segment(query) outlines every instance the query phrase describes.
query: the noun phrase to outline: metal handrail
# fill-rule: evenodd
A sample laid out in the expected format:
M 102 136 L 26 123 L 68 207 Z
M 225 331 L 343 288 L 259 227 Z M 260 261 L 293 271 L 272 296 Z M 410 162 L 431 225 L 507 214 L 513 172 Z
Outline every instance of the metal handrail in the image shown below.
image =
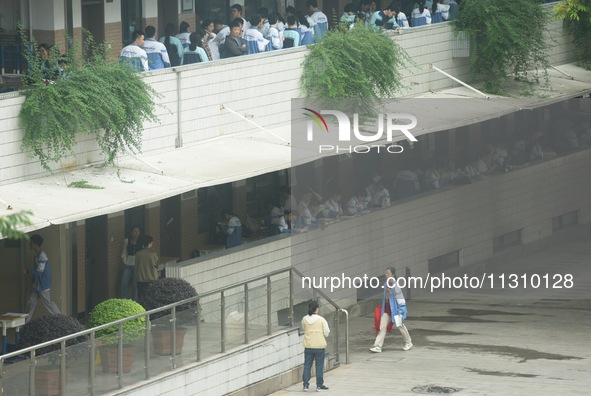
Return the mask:
M 349 343 L 349 315 L 347 310 L 342 308 L 335 302 L 331 299 L 323 292 L 312 285 L 312 289 L 323 298 L 331 305 L 335 308 L 336 312 L 335 317 L 335 334 L 336 332 L 335 341 L 335 353 L 336 361 L 339 362 L 339 350 L 338 346 L 339 340 L 339 312 L 344 312 L 346 320 L 345 327 L 345 358 L 346 364 L 350 364 Z M 291 268 L 291 272 L 295 273 L 301 278 L 305 276 L 298 270 L 294 268 Z
M 255 277 L 210 291 L 191 298 L 180 301 L 158 308 L 66 336 L 5 354 L 0 356 L 0 395 L 4 395 L 4 378 L 2 369 L 6 360 L 28 353 L 30 361 L 29 374 L 29 396 L 35 396 L 36 350 L 55 344 L 60 344 L 60 382 L 65 386 L 66 355 L 66 341 L 88 335 L 90 363 L 88 375 L 88 389 L 91 396 L 95 393 L 94 387 L 95 371 L 94 356 L 96 352 L 96 333 L 102 330 L 116 326 L 118 337 L 118 386 L 122 389 L 122 382 L 123 327 L 125 323 L 141 318 L 146 318 L 144 347 L 146 351 L 145 374 L 145 379 L 150 379 L 149 356 L 150 346 L 148 340 L 151 327 L 150 315 L 160 312 L 171 310 L 170 326 L 173 332 L 171 336 L 172 343 L 171 354 L 171 370 L 176 369 L 176 350 L 175 346 L 176 340 L 174 336 L 176 329 L 177 307 L 187 304 L 196 303 L 196 362 L 201 361 L 201 306 L 200 301 L 204 298 L 216 295 L 220 295 L 222 317 L 221 318 L 221 353 L 225 352 L 226 347 L 225 310 L 225 291 L 241 287 L 244 291 L 246 300 L 248 297 L 248 284 L 259 281 L 266 280 L 267 307 L 267 334 L 271 335 L 271 296 L 272 288 L 271 277 L 289 272 L 289 310 L 291 317 L 291 323 L 293 327 L 293 273 L 303 276 L 296 268 L 286 268 Z M 348 312 L 340 307 L 322 291 L 314 288 L 314 291 L 324 298 L 337 310 L 335 317 L 336 327 L 335 343 L 336 359 L 338 363 L 339 321 L 339 313 L 344 312 L 346 316 L 345 341 L 346 345 L 346 363 L 349 364 L 348 331 Z M 245 333 L 244 344 L 249 343 L 248 313 L 245 313 Z M 66 388 L 62 385 L 60 393 L 63 394 Z M 245 302 L 245 310 L 249 309 L 249 303 Z

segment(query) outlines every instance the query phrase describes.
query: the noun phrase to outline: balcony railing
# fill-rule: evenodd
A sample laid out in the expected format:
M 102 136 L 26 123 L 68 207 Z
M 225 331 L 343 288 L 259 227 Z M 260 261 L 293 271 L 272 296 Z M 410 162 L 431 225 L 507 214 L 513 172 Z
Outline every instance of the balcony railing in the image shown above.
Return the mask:
M 297 303 L 294 293 L 294 275 L 302 276 L 296 269 L 287 268 L 208 292 L 192 298 L 51 341 L 0 356 L 0 395 L 34 395 L 38 394 L 75 395 L 96 395 L 105 394 L 193 363 L 248 343 L 253 339 L 269 336 L 276 331 L 294 326 L 294 307 Z M 334 308 L 334 351 L 328 350 L 329 359 L 334 355 L 335 363 L 339 364 L 339 345 L 345 345 L 346 362 L 349 363 L 348 346 L 348 314 L 322 292 L 315 291 L 330 307 Z M 140 340 L 127 340 L 123 328 L 126 322 L 145 317 L 145 332 Z M 109 347 L 106 341 L 96 336 L 97 332 L 117 325 L 117 344 L 109 346 L 113 353 L 110 358 L 106 352 Z M 143 360 L 141 367 L 135 368 L 126 361 L 130 344 L 134 352 L 130 353 Z M 340 312 L 345 314 L 345 342 L 339 342 Z M 59 351 L 38 355 L 38 350 L 55 344 L 59 344 Z M 149 316 L 162 311 L 171 311 L 170 315 L 151 321 Z M 79 337 L 87 337 L 88 341 L 66 347 L 68 341 Z M 178 311 L 178 306 L 193 303 L 198 308 Z M 164 349 L 158 350 L 157 339 L 163 339 Z M 288 321 L 282 323 L 281 316 L 287 309 Z M 106 367 L 110 360 L 116 365 L 111 371 Z M 100 361 L 103 373 L 96 369 Z M 43 390 L 53 383 L 53 390 Z M 47 378 L 52 371 L 54 378 Z

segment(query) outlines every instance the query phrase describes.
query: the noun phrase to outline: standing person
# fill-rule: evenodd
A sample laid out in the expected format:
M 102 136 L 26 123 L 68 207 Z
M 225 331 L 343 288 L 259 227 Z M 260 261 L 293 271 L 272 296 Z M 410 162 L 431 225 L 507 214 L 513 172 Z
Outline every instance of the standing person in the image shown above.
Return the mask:
M 318 315 L 319 307 L 317 301 L 313 301 L 309 303 L 308 315 L 303 318 L 301 324 L 304 331 L 304 336 L 303 345 L 305 349 L 304 354 L 303 389 L 306 393 L 309 389 L 309 383 L 311 376 L 312 363 L 315 362 L 316 368 L 316 389 L 318 392 L 330 389 L 324 385 L 323 373 L 324 369 L 325 350 L 327 345 L 326 338 L 329 335 L 330 331 L 327 321 L 322 316 Z
M 247 45 L 246 44 L 241 37 L 242 31 L 241 19 L 237 19 L 239 20 L 234 20 L 231 24 L 231 31 L 230 36 L 224 39 L 225 41 L 223 45 L 224 51 L 220 51 L 222 57 L 227 58 L 244 55 L 248 53 Z M 219 32 L 218 36 L 223 33 Z
M 177 37 L 183 46 L 185 48 L 189 46 L 190 42 L 190 33 L 189 28 L 190 26 L 188 22 L 182 21 L 179 27 L 179 32 L 176 37 Z
M 193 32 L 190 36 L 191 44 L 184 50 L 183 59 L 183 65 L 194 64 L 192 63 L 208 62 L 209 59 L 205 51 L 202 47 L 202 38 L 199 33 Z
M 145 291 L 149 284 L 157 280 L 159 276 L 158 271 L 158 256 L 155 252 L 151 251 L 153 244 L 153 237 L 146 235 L 140 238 L 140 244 L 142 248 L 136 254 L 135 264 L 136 270 L 136 277 L 138 289 L 138 297 L 140 302 L 143 301 Z
M 374 342 L 374 346 L 370 348 L 370 351 L 377 353 L 381 352 L 383 344 L 386 334 L 388 325 L 394 315 L 401 315 L 403 321 L 407 316 L 407 311 L 405 299 L 397 281 L 395 274 L 395 269 L 392 267 L 388 267 L 385 272 L 386 279 L 382 301 L 382 308 L 381 312 L 379 332 Z M 407 327 L 403 324 L 398 328 L 405 341 L 405 344 L 402 349 L 406 351 L 410 350 L 413 346 Z
M 313 22 L 314 34 L 317 36 L 317 40 L 321 40 L 324 32 L 328 31 L 328 18 L 323 12 L 319 10 L 317 0 L 308 0 L 306 4 L 308 12 L 310 17 Z
M 132 43 L 129 45 L 123 48 L 120 54 L 120 62 L 129 64 L 133 68 L 141 72 L 144 71 L 149 71 L 149 68 L 147 54 L 142 48 L 145 42 L 144 37 L 144 33 L 141 31 L 134 31 L 132 34 Z
M 50 293 L 51 283 L 51 267 L 47 255 L 41 248 L 43 243 L 43 239 L 40 235 L 36 234 L 30 237 L 30 248 L 35 251 L 34 264 L 32 269 L 23 270 L 23 274 L 27 274 L 32 277 L 33 285 L 33 289 L 28 299 L 26 308 L 27 314 L 26 322 L 30 321 L 35 310 L 38 301 L 40 298 L 48 311 L 53 315 L 60 314 L 61 312 L 55 303 L 51 301 Z
M 135 255 L 141 248 L 139 239 L 141 231 L 138 225 L 132 226 L 129 238 L 124 239 L 121 257 L 123 264 L 123 268 L 120 288 L 121 292 L 121 298 L 132 298 L 137 301 L 137 287 L 134 276 L 135 262 Z M 131 284 L 131 291 L 130 288 L 130 282 Z
M 174 23 L 167 23 L 165 30 L 165 35 L 161 37 L 159 41 L 164 44 L 167 50 L 171 66 L 174 67 L 182 65 L 182 60 L 184 48 L 181 42 L 175 35 L 176 29 Z
M 150 70 L 156 70 L 170 67 L 171 63 L 169 57 L 166 46 L 160 42 L 155 39 L 156 34 L 156 30 L 154 26 L 147 26 L 145 30 L 146 37 L 143 48 L 147 55 Z

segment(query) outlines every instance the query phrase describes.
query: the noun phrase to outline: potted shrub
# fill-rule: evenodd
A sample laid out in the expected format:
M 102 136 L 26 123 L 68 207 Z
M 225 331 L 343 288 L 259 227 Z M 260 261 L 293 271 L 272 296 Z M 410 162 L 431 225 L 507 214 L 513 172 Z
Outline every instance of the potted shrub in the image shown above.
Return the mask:
M 21 339 L 19 345 L 20 349 L 29 347 L 50 341 L 85 330 L 84 326 L 75 318 L 59 314 L 57 315 L 51 315 L 32 320 L 24 326 L 21 331 Z M 35 377 L 36 389 L 35 393 L 42 395 L 52 395 L 65 394 L 65 392 L 61 392 L 60 381 L 60 357 L 56 352 L 60 350 L 61 344 L 57 343 L 36 350 L 36 356 L 48 354 L 47 358 L 48 366 L 42 366 L 37 369 Z M 68 361 L 82 357 L 85 351 L 81 348 L 68 348 L 67 353 Z M 66 346 L 69 347 L 86 341 L 88 337 L 83 335 L 66 341 Z
M 118 299 L 114 298 L 105 301 L 97 305 L 90 313 L 88 317 L 87 324 L 88 328 L 96 327 L 145 312 L 145 309 L 138 303 L 129 299 Z M 112 373 L 118 373 L 117 363 L 118 337 L 118 326 L 115 325 L 96 332 L 96 337 L 100 339 L 102 344 L 99 350 L 103 372 Z M 123 326 L 124 349 L 123 352 L 123 373 L 129 373 L 135 356 L 135 347 L 130 343 L 142 337 L 145 333 L 145 317 L 141 317 L 131 321 L 125 322 Z
M 154 309 L 194 297 L 198 295 L 194 287 L 185 280 L 177 278 L 162 278 L 150 284 L 146 290 L 143 299 L 141 303 L 148 311 Z M 154 325 L 151 331 L 153 343 L 153 349 L 156 354 L 163 355 L 168 355 L 172 353 L 171 325 Z M 182 350 L 186 329 L 177 325 L 176 332 L 176 349 L 175 354 L 180 354 Z M 196 311 L 197 305 L 196 300 L 193 302 L 181 305 L 176 308 L 177 313 L 188 310 Z M 171 310 L 161 311 L 150 316 L 151 321 L 171 314 Z M 182 326 L 182 321 L 176 321 Z

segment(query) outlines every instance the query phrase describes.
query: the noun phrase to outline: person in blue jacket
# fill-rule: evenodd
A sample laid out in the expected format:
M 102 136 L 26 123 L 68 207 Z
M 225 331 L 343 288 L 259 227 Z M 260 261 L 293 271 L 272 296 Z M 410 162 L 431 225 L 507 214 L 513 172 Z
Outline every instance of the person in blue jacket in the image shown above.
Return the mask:
M 31 278 L 33 282 L 33 289 L 28 299 L 26 307 L 27 316 L 26 323 L 30 320 L 35 310 L 38 300 L 40 299 L 49 312 L 53 315 L 61 313 L 57 306 L 51 299 L 50 295 L 51 281 L 51 267 L 47 255 L 41 248 L 43 243 L 43 239 L 40 235 L 36 234 L 30 237 L 30 248 L 35 251 L 34 264 L 33 268 L 24 270 L 23 273 L 28 274 Z
M 394 267 L 390 267 L 385 270 L 386 281 L 384 285 L 384 291 L 382 301 L 382 307 L 379 332 L 374 343 L 374 346 L 370 348 L 370 351 L 377 353 L 381 352 L 383 344 L 386 334 L 388 325 L 390 321 L 394 322 L 394 315 L 401 315 L 403 321 L 406 319 L 407 313 L 406 303 L 402 291 L 399 287 L 395 273 Z M 402 349 L 406 351 L 410 350 L 413 346 L 410 335 L 406 327 L 403 322 L 398 328 L 404 339 L 405 343 Z

